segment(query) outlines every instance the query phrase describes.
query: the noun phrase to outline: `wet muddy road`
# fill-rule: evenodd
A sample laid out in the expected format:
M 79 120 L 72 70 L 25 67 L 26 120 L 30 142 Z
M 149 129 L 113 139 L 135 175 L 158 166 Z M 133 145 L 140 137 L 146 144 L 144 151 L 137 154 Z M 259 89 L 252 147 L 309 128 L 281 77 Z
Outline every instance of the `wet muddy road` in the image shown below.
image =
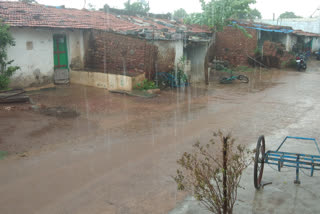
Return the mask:
M 221 129 L 232 132 L 237 141 L 250 145 L 255 143 L 258 136 L 262 134 L 276 138 L 286 134 L 308 136 L 320 139 L 319 133 L 320 87 L 320 62 L 312 62 L 306 73 L 278 71 L 256 72 L 250 74 L 250 84 L 236 84 L 223 86 L 213 83 L 209 87 L 198 85 L 179 91 L 164 91 L 159 97 L 147 99 L 111 94 L 104 90 L 78 86 L 65 87 L 35 92 L 31 96 L 35 103 L 51 106 L 63 106 L 75 109 L 82 114 L 74 118 L 59 118 L 47 116 L 27 110 L 0 110 L 0 150 L 8 151 L 10 156 L 0 162 L 0 213 L 120 213 L 167 213 L 179 205 L 186 195 L 176 191 L 176 185 L 171 177 L 175 172 L 177 166 L 175 161 L 184 151 L 189 150 L 196 140 L 205 141 L 209 139 L 213 130 Z M 250 197 L 246 206 L 255 213 Z M 248 185 L 246 191 L 254 192 L 253 186 Z M 288 177 L 288 183 L 292 181 L 292 177 Z

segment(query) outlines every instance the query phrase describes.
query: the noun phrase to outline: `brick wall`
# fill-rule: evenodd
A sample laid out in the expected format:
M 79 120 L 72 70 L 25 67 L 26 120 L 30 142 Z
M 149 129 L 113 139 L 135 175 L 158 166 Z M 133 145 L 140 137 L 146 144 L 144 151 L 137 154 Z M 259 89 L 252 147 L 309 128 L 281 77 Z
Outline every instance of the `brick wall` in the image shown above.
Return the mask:
M 247 54 L 253 56 L 255 50 L 257 46 L 257 35 L 256 30 L 251 29 L 247 29 L 248 33 L 252 34 L 252 38 L 246 37 L 241 30 L 230 27 L 225 27 L 223 32 L 216 32 L 216 39 L 214 51 L 214 56 L 222 60 L 228 60 L 231 64 L 236 66 L 239 65 L 248 65 Z
M 126 75 L 136 75 L 134 74 L 145 72 L 147 78 L 152 78 L 154 74 L 154 62 L 157 56 L 157 47 L 148 43 L 144 40 L 122 35 L 107 32 L 95 31 L 90 31 L 85 33 L 85 47 L 86 51 L 85 58 L 85 67 L 88 69 L 100 72 L 123 74 L 126 69 Z

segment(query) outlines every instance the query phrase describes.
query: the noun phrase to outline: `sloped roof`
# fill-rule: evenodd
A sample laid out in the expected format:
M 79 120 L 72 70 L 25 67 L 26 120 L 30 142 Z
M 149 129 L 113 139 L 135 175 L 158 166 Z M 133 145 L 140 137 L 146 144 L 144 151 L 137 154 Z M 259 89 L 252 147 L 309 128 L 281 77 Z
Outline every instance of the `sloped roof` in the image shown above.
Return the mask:
M 207 26 L 193 25 L 185 25 L 178 21 L 165 19 L 148 17 L 143 17 L 123 15 L 118 15 L 119 18 L 141 26 L 145 28 L 146 29 L 155 29 L 159 30 L 168 29 L 168 32 L 175 32 L 179 30 L 187 32 L 200 33 L 209 33 L 211 32 Z
M 257 23 L 243 20 L 239 21 L 235 20 L 233 20 L 233 23 L 239 24 L 239 25 L 244 27 L 247 28 L 259 30 L 264 31 L 274 32 L 285 33 L 292 33 L 293 31 L 293 29 L 292 28 L 287 26 L 273 25 L 265 24 L 261 23 Z
M 106 13 L 102 11 L 89 11 L 84 9 L 82 10 L 48 6 L 34 3 L 32 4 L 22 2 L 0 1 L 0 19 L 11 26 L 18 27 L 36 27 L 59 28 L 88 29 L 93 29 L 118 32 L 135 31 L 141 31 L 145 29 L 161 30 L 166 29 L 170 32 L 176 32 L 177 29 L 194 33 L 210 33 L 209 28 L 195 25 L 190 25 L 186 26 L 169 20 L 163 20 L 144 17 L 129 16 L 123 15 L 115 15 L 110 13 Z
M 287 26 L 273 25 L 261 23 L 252 22 L 244 21 L 243 20 L 239 21 L 233 20 L 233 22 L 238 24 L 243 27 L 248 28 L 264 31 L 274 32 L 287 33 L 291 33 L 300 36 L 316 37 L 320 37 L 320 34 L 313 33 L 307 32 L 300 30 L 295 30 L 291 27 Z
M 129 22 L 119 19 L 115 16 L 111 14 L 107 14 L 103 12 L 72 9 L 56 8 L 38 4 L 30 4 L 22 2 L 14 2 L 0 1 L 0 17 L 3 21 L 11 26 L 24 27 L 37 27 L 60 28 L 90 29 L 107 30 L 117 31 L 136 30 L 140 27 Z
M 320 37 L 320 34 L 313 33 L 307 32 L 305 32 L 301 30 L 295 30 L 293 33 L 299 36 L 303 36 L 314 37 Z

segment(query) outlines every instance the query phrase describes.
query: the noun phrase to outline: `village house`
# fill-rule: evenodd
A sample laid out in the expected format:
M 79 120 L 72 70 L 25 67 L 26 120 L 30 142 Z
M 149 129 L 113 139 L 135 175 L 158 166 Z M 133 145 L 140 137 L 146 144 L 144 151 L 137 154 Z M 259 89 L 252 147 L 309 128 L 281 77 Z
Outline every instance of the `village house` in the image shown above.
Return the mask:
M 194 26 L 188 26 L 173 20 L 147 17 L 113 14 L 106 11 L 94 11 L 71 9 L 41 5 L 36 3 L 30 4 L 22 2 L 14 2 L 0 1 L 0 19 L 10 26 L 10 31 L 15 39 L 16 45 L 8 48 L 8 58 L 14 60 L 14 65 L 18 65 L 21 69 L 16 72 L 12 79 L 12 86 L 18 86 L 22 87 L 35 86 L 52 82 L 58 83 L 76 83 L 110 89 L 131 90 L 137 82 L 145 78 L 154 79 L 157 72 L 174 70 L 178 63 L 184 58 L 185 70 L 192 82 L 204 81 L 205 57 L 212 34 L 206 27 Z
M 320 34 L 305 32 L 301 30 L 295 30 L 291 28 L 293 27 L 266 24 L 251 22 L 242 20 L 242 21 L 235 20 L 234 23 L 245 28 L 248 33 L 253 37 L 251 39 L 240 30 L 231 26 L 227 26 L 222 32 L 217 32 L 215 41 L 214 56 L 219 59 L 225 60 L 236 66 L 241 65 L 249 65 L 250 59 L 255 58 L 258 52 L 264 59 L 259 61 L 262 61 L 270 67 L 280 67 L 286 64 L 293 56 L 299 52 L 303 52 L 310 51 L 310 54 L 320 49 Z

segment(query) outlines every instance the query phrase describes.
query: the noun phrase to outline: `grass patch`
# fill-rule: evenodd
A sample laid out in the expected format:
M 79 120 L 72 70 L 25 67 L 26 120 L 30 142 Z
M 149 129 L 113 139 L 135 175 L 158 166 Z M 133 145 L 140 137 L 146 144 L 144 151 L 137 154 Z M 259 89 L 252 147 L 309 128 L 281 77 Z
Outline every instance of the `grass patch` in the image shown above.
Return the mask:
M 238 66 L 237 68 L 236 66 L 236 71 L 241 72 L 252 72 L 254 69 L 250 67 L 246 66 Z
M 6 151 L 0 151 L 0 160 L 4 159 L 8 154 L 8 152 Z

